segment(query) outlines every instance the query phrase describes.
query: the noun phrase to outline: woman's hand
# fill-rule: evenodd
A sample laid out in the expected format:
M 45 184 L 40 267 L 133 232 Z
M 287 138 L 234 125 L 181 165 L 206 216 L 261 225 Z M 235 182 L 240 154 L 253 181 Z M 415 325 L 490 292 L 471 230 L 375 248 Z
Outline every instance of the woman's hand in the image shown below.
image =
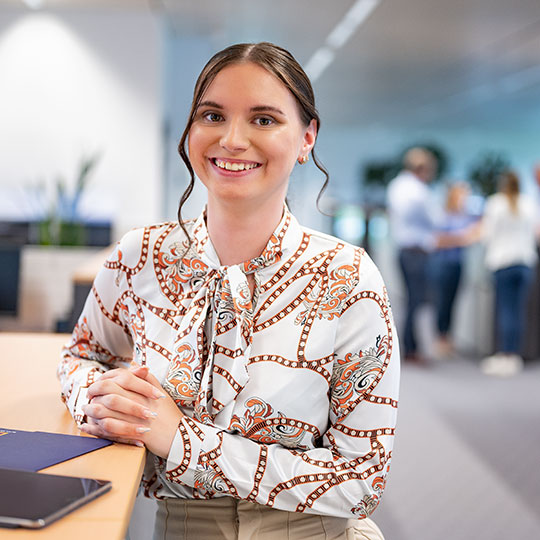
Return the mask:
M 156 414 L 151 423 L 151 430 L 145 433 L 143 440 L 144 444 L 152 453 L 167 460 L 170 448 L 183 415 L 174 401 L 162 388 L 158 380 L 149 372 L 148 368 L 139 368 L 135 373 L 140 377 L 151 384 L 161 393 L 166 397 L 156 400 L 152 409 Z
M 182 414 L 172 399 L 164 392 L 156 378 L 150 374 L 148 368 L 135 365 L 129 369 L 122 368 L 108 371 L 88 388 L 89 404 L 84 406 L 83 410 L 87 418 L 87 423 L 80 427 L 86 433 L 124 443 L 144 446 L 157 455 L 166 458 Z
M 150 420 L 155 416 L 152 406 L 156 400 L 161 398 L 163 393 L 158 391 L 156 387 L 137 375 L 137 370 L 143 369 L 146 376 L 147 368 L 133 367 L 129 369 L 121 368 L 108 371 L 89 387 L 88 392 L 89 404 L 82 407 L 88 422 L 81 427 L 82 431 L 96 436 L 130 444 L 143 445 L 141 436 L 150 429 Z

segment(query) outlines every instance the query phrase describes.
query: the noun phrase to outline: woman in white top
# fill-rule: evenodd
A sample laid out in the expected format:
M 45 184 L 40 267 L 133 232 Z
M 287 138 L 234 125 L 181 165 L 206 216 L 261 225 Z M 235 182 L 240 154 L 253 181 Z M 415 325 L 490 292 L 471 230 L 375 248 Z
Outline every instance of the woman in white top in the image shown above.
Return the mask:
M 522 346 L 528 295 L 533 275 L 533 269 L 537 259 L 536 244 L 537 223 L 538 219 L 534 203 L 528 196 L 520 193 L 519 179 L 515 173 L 507 172 L 502 175 L 499 182 L 499 192 L 487 199 L 483 221 L 486 251 L 485 256 L 486 266 L 493 272 L 495 281 L 496 315 L 496 338 L 497 354 L 484 360 L 482 367 L 486 373 L 498 375 L 509 375 L 515 373 L 522 367 L 523 361 L 520 355 Z
M 392 453 L 399 381 L 399 352 L 387 294 L 379 273 L 364 251 L 332 237 L 301 227 L 284 203 L 290 174 L 296 163 L 304 164 L 311 153 L 315 165 L 322 170 L 313 152 L 320 124 L 309 79 L 289 52 L 269 43 L 234 45 L 216 54 L 203 69 L 195 88 L 192 108 L 178 148 L 192 179 L 181 200 L 178 221 L 141 228 L 127 233 L 101 269 L 59 368 L 64 401 L 85 433 L 146 447 L 149 451 L 143 482 L 145 494 L 158 500 L 155 538 L 223 539 L 382 538 L 369 516 L 381 499 Z M 197 220 L 182 222 L 180 212 L 195 182 L 195 173 L 208 191 L 208 205 Z

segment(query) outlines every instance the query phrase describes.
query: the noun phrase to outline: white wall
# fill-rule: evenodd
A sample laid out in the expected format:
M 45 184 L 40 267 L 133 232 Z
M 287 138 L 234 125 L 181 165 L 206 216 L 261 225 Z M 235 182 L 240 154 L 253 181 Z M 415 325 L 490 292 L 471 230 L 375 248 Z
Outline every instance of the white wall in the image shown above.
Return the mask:
M 82 213 L 91 219 L 112 218 L 116 236 L 134 226 L 150 223 L 160 218 L 161 183 L 160 172 L 160 31 L 158 19 L 147 10 L 133 11 L 78 10 L 57 12 L 45 10 L 37 12 L 2 8 L 0 16 L 0 217 L 31 217 L 49 204 L 30 199 L 29 186 L 42 181 L 50 200 L 54 183 L 59 175 L 73 184 L 81 157 L 98 152 L 101 156 L 82 202 Z

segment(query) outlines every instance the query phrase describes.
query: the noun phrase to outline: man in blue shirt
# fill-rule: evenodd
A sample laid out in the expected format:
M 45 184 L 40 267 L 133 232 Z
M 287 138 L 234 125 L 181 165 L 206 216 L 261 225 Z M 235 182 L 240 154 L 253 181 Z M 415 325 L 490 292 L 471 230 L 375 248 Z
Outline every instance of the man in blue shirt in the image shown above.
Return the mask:
M 435 178 L 437 170 L 437 161 L 434 155 L 425 148 L 416 147 L 407 151 L 403 159 L 403 170 L 389 183 L 387 195 L 388 208 L 392 233 L 397 246 L 399 264 L 402 272 L 407 293 L 407 305 L 402 349 L 406 361 L 422 361 L 418 354 L 415 330 L 415 316 L 420 305 L 426 301 L 429 288 L 428 266 L 429 256 L 436 245 L 437 206 L 434 202 L 428 185 Z

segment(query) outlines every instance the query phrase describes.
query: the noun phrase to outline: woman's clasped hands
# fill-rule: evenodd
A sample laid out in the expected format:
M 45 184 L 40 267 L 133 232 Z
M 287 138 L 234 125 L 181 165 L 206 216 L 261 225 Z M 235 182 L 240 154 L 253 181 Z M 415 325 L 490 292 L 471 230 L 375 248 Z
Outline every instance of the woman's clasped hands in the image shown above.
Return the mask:
M 133 363 L 129 368 L 118 368 L 106 372 L 88 388 L 89 404 L 82 406 L 87 420 L 81 427 L 81 431 L 95 436 L 133 445 L 144 446 L 153 453 L 163 458 L 167 457 L 179 423 L 183 415 L 171 397 L 164 391 L 159 382 L 149 371 L 146 366 L 140 366 Z

